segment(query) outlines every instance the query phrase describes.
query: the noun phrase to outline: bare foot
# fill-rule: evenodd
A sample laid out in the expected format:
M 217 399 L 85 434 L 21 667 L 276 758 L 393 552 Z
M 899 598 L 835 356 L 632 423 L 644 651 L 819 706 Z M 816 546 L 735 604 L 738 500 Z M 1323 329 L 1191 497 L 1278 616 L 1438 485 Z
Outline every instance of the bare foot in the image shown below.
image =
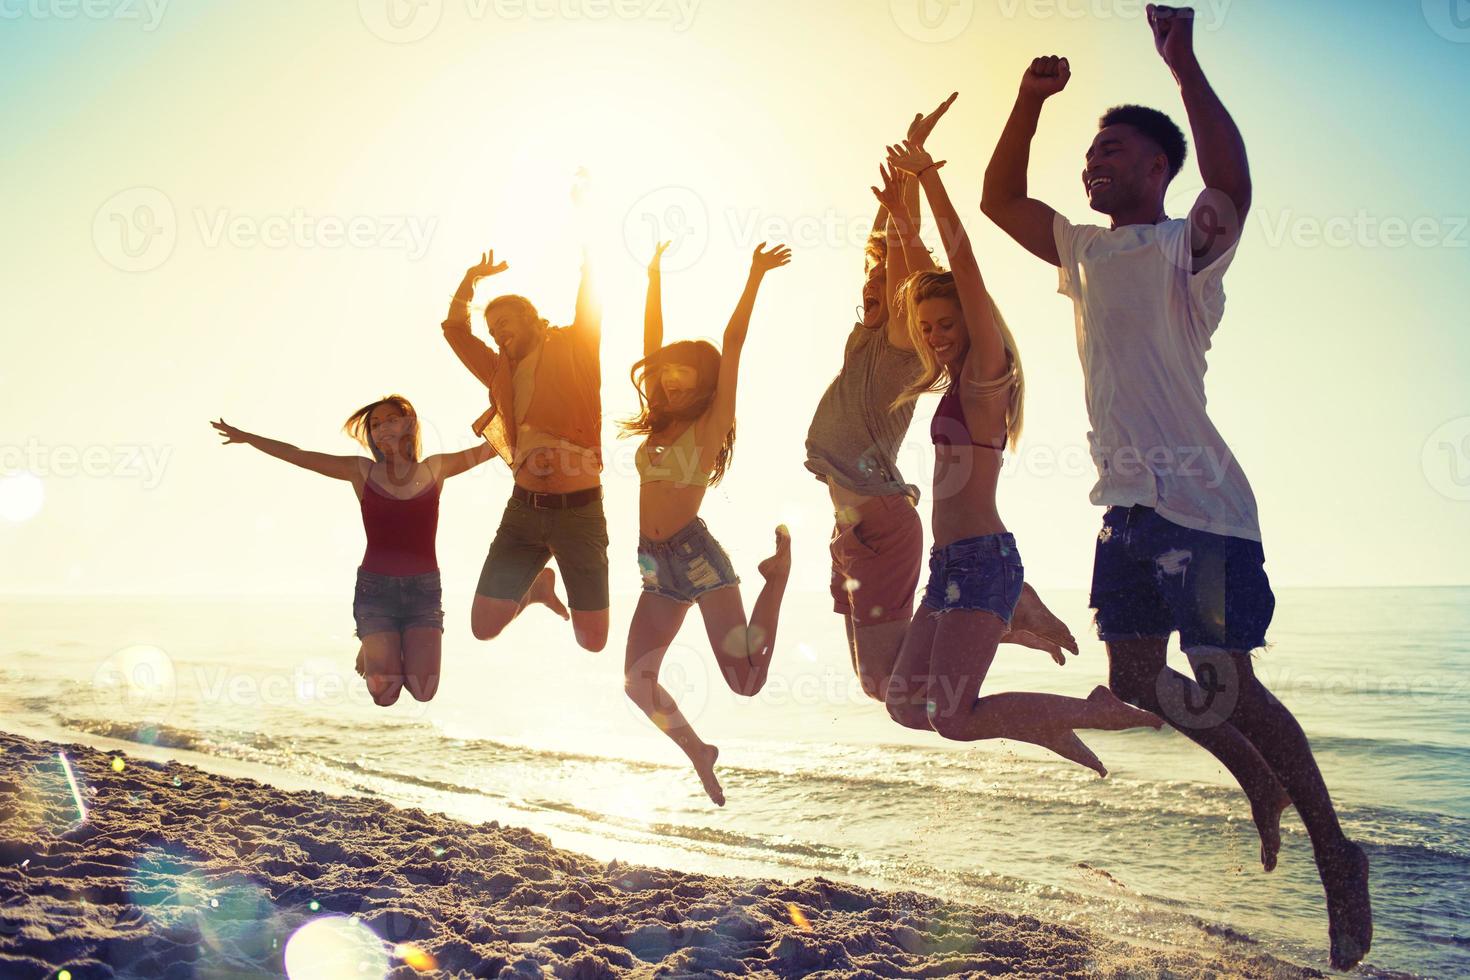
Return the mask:
M 365 670 L 365 647 L 360 647 L 357 656 L 355 666 L 355 671 L 359 676 L 366 677 Z
M 1045 732 L 1029 740 L 1069 760 L 1095 771 L 1101 777 L 1106 777 L 1107 771 L 1101 761 L 1071 729 L 1062 728 L 1052 732 Z
M 776 549 L 773 555 L 759 563 L 758 570 L 761 575 L 768 580 L 777 579 L 784 580 L 789 577 L 791 562 L 790 548 L 791 540 L 789 530 L 783 523 L 775 529 Z
M 1163 720 L 1156 715 L 1128 704 L 1120 699 L 1107 686 L 1097 685 L 1088 696 L 1087 700 L 1103 711 L 1105 723 L 1094 726 L 1111 730 L 1121 730 L 1139 727 L 1146 727 L 1158 730 L 1163 726 Z
M 555 591 L 556 573 L 549 566 L 540 571 L 527 593 L 525 605 L 539 603 L 545 605 L 564 620 L 568 620 L 570 616 L 568 610 L 557 596 Z
M 722 807 L 725 803 L 725 797 L 720 783 L 714 772 L 714 766 L 719 754 L 718 746 L 706 745 L 703 750 L 703 759 L 694 763 L 696 771 L 700 778 L 706 792 L 715 804 Z
M 1253 817 L 1261 842 L 1261 859 L 1264 870 L 1269 872 L 1275 869 L 1281 844 L 1280 824 L 1282 812 L 1294 804 L 1288 792 L 1278 784 L 1278 794 L 1268 801 L 1258 804 L 1255 800 L 1251 801 Z
M 1352 841 L 1344 841 L 1344 845 L 1317 859 L 1327 898 L 1331 963 L 1335 969 L 1346 970 L 1358 964 L 1370 949 L 1373 935 L 1373 921 L 1369 891 L 1369 861 L 1361 847 Z
M 1021 595 L 1013 613 L 1009 630 L 999 642 L 1017 644 L 1049 653 L 1055 662 L 1062 665 L 1067 661 L 1063 650 L 1078 654 L 1077 643 L 1067 626 L 1046 607 L 1029 583 L 1023 583 Z

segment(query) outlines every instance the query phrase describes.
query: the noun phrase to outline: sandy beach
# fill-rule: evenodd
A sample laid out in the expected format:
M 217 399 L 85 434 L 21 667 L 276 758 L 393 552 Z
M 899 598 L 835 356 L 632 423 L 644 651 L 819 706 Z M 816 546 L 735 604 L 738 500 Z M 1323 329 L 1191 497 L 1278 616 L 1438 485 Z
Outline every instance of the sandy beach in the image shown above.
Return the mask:
M 880 892 L 814 877 L 800 882 L 714 877 L 592 859 L 553 847 L 542 835 L 492 822 L 476 826 L 367 798 L 283 791 L 256 782 L 0 733 L 0 974 L 6 977 L 116 977 L 391 976 L 510 977 L 719 976 L 898 977 L 974 976 L 1320 976 L 1221 937 L 1218 948 L 1189 953 L 1148 949 L 1079 929 L 907 892 Z M 87 816 L 83 822 L 59 753 L 66 754 Z

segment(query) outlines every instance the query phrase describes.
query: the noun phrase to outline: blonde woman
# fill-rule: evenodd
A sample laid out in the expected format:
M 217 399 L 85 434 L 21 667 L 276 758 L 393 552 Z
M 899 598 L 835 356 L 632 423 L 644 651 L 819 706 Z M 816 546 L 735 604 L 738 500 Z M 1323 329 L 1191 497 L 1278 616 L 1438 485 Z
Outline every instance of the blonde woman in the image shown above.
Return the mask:
M 960 741 L 1005 737 L 1038 744 L 1105 777 L 1106 768 L 1074 731 L 1080 728 L 1118 730 L 1162 725 L 1156 716 L 1126 704 L 1101 685 L 1085 699 L 1024 691 L 980 696 L 980 689 L 1021 594 L 1025 575 L 1015 540 L 998 513 L 996 491 L 1004 450 L 1016 445 L 1023 423 L 1024 377 L 1016 345 L 987 292 L 971 245 L 938 174 L 940 167 L 922 147 L 906 141 L 888 148 L 889 168 L 915 176 L 930 203 L 952 271 L 917 272 L 904 281 L 900 306 L 921 364 L 919 375 L 897 398 L 903 404 L 926 392 L 943 393 L 930 426 L 935 457 L 929 582 L 905 637 L 886 695 L 889 712 L 898 723 Z M 891 213 L 905 206 L 888 173 L 883 190 L 874 190 Z

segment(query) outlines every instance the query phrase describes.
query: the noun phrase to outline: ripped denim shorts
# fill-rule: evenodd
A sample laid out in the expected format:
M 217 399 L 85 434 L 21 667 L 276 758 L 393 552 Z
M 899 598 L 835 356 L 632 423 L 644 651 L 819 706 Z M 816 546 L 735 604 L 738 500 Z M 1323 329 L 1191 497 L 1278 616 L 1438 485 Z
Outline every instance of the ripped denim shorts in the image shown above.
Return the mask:
M 668 538 L 658 541 L 640 535 L 638 560 L 643 581 L 643 590 L 683 603 L 692 603 L 706 592 L 740 583 L 729 557 L 701 519 L 697 517 Z
M 931 548 L 929 563 L 930 576 L 924 592 L 923 605 L 939 611 L 963 609 L 987 611 L 1009 624 L 1022 590 L 1024 571 L 1014 537 L 1009 532 L 959 539 L 944 546 L 936 545 Z

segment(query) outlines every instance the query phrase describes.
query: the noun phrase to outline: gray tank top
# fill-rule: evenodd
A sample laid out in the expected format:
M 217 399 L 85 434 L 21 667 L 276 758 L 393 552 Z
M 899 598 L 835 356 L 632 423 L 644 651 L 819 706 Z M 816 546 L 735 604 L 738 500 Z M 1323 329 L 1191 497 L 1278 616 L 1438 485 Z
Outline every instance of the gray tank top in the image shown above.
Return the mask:
M 806 467 L 820 478 L 829 478 L 847 490 L 872 497 L 903 493 L 918 501 L 919 489 L 903 480 L 895 458 L 914 413 L 913 401 L 894 411 L 889 406 L 920 369 L 917 355 L 889 343 L 886 325 L 869 329 L 858 323 L 846 343 L 843 366 L 821 398 L 806 439 Z

